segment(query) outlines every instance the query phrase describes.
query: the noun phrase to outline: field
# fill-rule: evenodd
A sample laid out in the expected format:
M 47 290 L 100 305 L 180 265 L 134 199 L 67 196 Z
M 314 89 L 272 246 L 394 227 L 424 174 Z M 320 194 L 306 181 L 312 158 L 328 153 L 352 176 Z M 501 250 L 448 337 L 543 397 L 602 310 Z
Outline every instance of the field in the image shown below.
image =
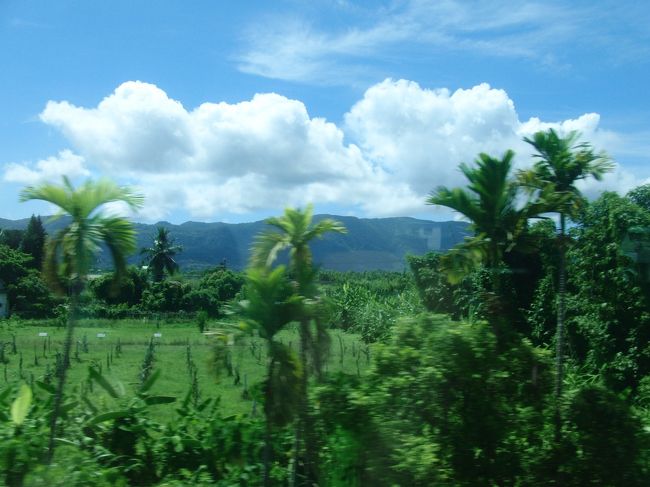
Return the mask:
M 208 334 L 201 333 L 195 323 L 171 323 L 153 320 L 96 320 L 82 320 L 76 329 L 67 386 L 68 393 L 88 388 L 89 366 L 99 370 L 123 397 L 131 397 L 141 381 L 146 356 L 153 341 L 153 363 L 149 372 L 160 370 L 160 375 L 151 392 L 160 395 L 175 396 L 181 401 L 191 390 L 203 400 L 210 398 L 218 399 L 223 414 L 243 414 L 261 411 L 253 397 L 251 390 L 263 379 L 266 356 L 265 341 L 256 337 L 243 337 L 231 341 L 224 356 L 215 354 L 216 339 Z M 65 332 L 64 327 L 46 326 L 37 322 L 9 320 L 0 325 L 0 352 L 1 370 L 0 383 L 35 382 L 54 382 L 57 357 L 61 353 Z M 329 359 L 326 366 L 328 371 L 344 371 L 362 375 L 371 362 L 371 350 L 355 335 L 332 329 Z M 119 399 L 113 399 L 102 389 L 95 385 L 91 397 L 100 410 L 110 409 Z M 298 353 L 298 333 L 290 329 L 279 333 L 279 339 Z M 169 406 L 159 405 L 153 409 L 163 420 L 167 415 Z M 223 328 L 223 323 L 208 323 L 207 331 Z

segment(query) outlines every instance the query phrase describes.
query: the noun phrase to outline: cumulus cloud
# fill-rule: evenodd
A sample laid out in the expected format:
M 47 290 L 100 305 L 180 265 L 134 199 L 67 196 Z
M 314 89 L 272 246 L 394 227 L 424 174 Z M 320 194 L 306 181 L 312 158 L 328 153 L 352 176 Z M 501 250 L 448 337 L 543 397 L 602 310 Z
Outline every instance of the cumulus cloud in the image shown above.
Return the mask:
M 243 213 L 269 207 L 281 207 L 285 204 L 304 204 L 312 200 L 362 206 L 366 204 L 365 191 L 355 191 L 353 186 L 380 186 L 386 175 L 367 159 L 355 144 L 345 144 L 343 130 L 322 118 L 311 118 L 303 103 L 274 93 L 257 94 L 250 100 L 234 104 L 222 103 L 205 103 L 189 111 L 156 86 L 134 81 L 123 84 L 93 108 L 79 107 L 66 102 L 49 102 L 40 117 L 42 121 L 59 129 L 78 152 L 94 163 L 106 174 L 132 180 L 142 188 L 150 201 L 144 213 L 150 218 L 162 217 L 176 207 L 184 207 L 193 215 L 207 219 L 218 212 Z
M 71 178 L 88 176 L 90 172 L 85 166 L 85 161 L 83 157 L 75 154 L 71 151 L 67 149 L 59 152 L 58 156 L 53 156 L 36 162 L 35 164 L 23 163 L 10 163 L 5 166 L 4 177 L 4 181 L 32 185 L 45 182 L 57 181 L 61 179 L 64 174 Z
M 521 138 L 552 127 L 563 133 L 578 130 L 599 149 L 618 139 L 616 134 L 599 129 L 599 114 L 585 114 L 569 120 L 550 122 L 536 118 L 520 121 L 514 103 L 505 91 L 482 84 L 464 90 L 426 89 L 411 81 L 389 79 L 370 87 L 345 116 L 341 127 L 320 118 L 311 117 L 302 102 L 271 93 L 255 95 L 252 99 L 233 104 L 208 102 L 189 110 L 154 85 L 140 82 L 125 82 L 95 107 L 79 107 L 67 102 L 49 102 L 41 115 L 42 121 L 61 130 L 74 148 L 32 165 L 10 164 L 5 167 L 4 180 L 29 183 L 66 173 L 70 175 L 87 175 L 86 160 L 103 174 L 134 185 L 147 196 L 147 205 L 141 214 L 149 220 L 162 219 L 181 207 L 195 218 L 210 220 L 225 214 L 244 213 L 263 210 L 280 211 L 285 205 L 329 204 L 368 216 L 423 214 L 425 196 L 438 185 L 452 186 L 465 184 L 457 163 L 472 161 L 480 151 L 499 156 L 509 148 L 515 149 L 520 167 L 530 163 L 531 148 Z M 626 190 L 635 185 L 636 177 L 621 169 L 609 177 L 605 187 Z
M 191 132 L 188 115 L 180 103 L 167 97 L 166 93 L 153 85 L 137 82 L 127 82 L 118 87 L 113 94 L 102 100 L 96 108 L 77 107 L 65 101 L 61 102 L 50 101 L 40 116 L 42 121 L 59 129 L 77 149 L 90 160 L 109 170 L 118 168 L 136 172 L 167 170 L 175 167 L 193 152 Z
M 346 128 L 368 156 L 377 162 L 397 179 L 405 182 L 419 194 L 424 194 L 435 186 L 453 184 L 459 181 L 457 165 L 460 161 L 469 162 L 480 152 L 499 153 L 512 146 L 512 142 L 518 142 L 519 123 L 513 103 L 504 91 L 492 89 L 485 83 L 467 90 L 458 90 L 453 93 L 446 89 L 434 90 L 423 89 L 415 82 L 403 80 L 395 81 L 389 79 L 368 89 L 362 100 L 355 104 L 345 118 Z
M 614 134 L 599 129 L 600 115 L 593 113 L 584 114 L 576 118 L 555 122 L 546 122 L 536 118 L 520 121 L 514 104 L 505 91 L 492 88 L 486 83 L 467 89 L 459 89 L 453 92 L 446 89 L 428 90 L 411 81 L 389 79 L 368 89 L 362 99 L 345 116 L 345 129 L 359 145 L 364 153 L 396 180 L 406 183 L 416 195 L 424 195 L 438 185 L 455 186 L 464 184 L 464 179 L 457 166 L 461 162 L 471 163 L 479 152 L 500 156 L 509 148 L 517 153 L 516 163 L 519 168 L 530 166 L 532 149 L 522 138 L 532 136 L 535 132 L 552 128 L 564 136 L 572 131 L 581 132 L 582 140 L 592 143 L 597 150 L 608 148 L 607 143 L 615 139 Z M 603 189 L 626 190 L 635 185 L 636 178 L 620 168 L 605 179 L 606 184 L 592 181 L 585 184 L 590 194 Z

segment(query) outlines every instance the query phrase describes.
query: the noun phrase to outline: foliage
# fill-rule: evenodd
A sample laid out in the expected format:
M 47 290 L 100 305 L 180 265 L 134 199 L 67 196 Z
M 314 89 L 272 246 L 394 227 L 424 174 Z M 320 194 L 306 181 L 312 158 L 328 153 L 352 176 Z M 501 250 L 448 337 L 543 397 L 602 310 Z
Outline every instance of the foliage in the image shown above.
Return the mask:
M 632 202 L 613 193 L 604 193 L 600 198 L 590 205 L 580 219 L 579 226 L 574 230 L 575 242 L 568 255 L 570 279 L 569 284 L 576 296 L 568 302 L 569 335 L 571 346 L 578 358 L 586 364 L 591 371 L 601 373 L 609 386 L 619 390 L 629 387 L 636 387 L 641 379 L 650 373 L 650 302 L 643 273 L 637 264 L 621 253 L 620 244 L 631 227 L 650 227 L 650 214 Z
M 186 296 L 190 294 L 192 289 L 191 284 L 175 280 L 166 280 L 158 282 L 152 283 L 150 287 L 142 293 L 142 307 L 148 311 L 164 312 L 186 310 L 186 304 L 192 303 Z
M 20 279 L 27 276 L 32 259 L 29 255 L 25 254 L 6 245 L 0 244 L 0 279 L 7 285 L 15 283 Z
M 164 227 L 157 227 L 157 234 L 154 239 L 152 247 L 142 249 L 141 254 L 147 255 L 149 270 L 153 277 L 154 282 L 159 282 L 163 280 L 166 273 L 173 276 L 180 268 L 173 257 L 182 250 L 181 246 L 175 244 L 169 234 L 169 230 Z
M 366 343 L 387 340 L 391 334 L 391 330 L 399 316 L 416 313 L 421 310 L 413 280 L 408 274 L 402 273 L 379 271 L 359 273 L 327 271 L 320 271 L 319 278 L 321 282 L 327 310 L 327 320 L 331 327 L 360 334 Z
M 597 180 L 601 180 L 604 174 L 614 169 L 613 163 L 605 153 L 596 154 L 590 144 L 578 142 L 580 137 L 579 132 L 573 131 L 562 137 L 552 128 L 546 131 L 540 131 L 534 134 L 532 138 L 525 138 L 524 141 L 531 145 L 537 152 L 533 155 L 537 160 L 531 170 L 519 172 L 519 180 L 522 185 L 530 189 L 550 194 L 557 193 L 563 197 L 553 200 L 553 209 L 566 216 L 572 217 L 577 215 L 580 208 L 584 206 L 585 200 L 576 186 L 576 182 L 592 177 Z
M 546 194 L 554 197 L 546 211 L 556 211 L 560 216 L 558 280 L 557 293 L 557 327 L 555 344 L 556 350 L 556 378 L 555 393 L 557 405 L 556 422 L 556 436 L 560 436 L 559 401 L 562 393 L 564 358 L 564 348 L 566 297 L 566 217 L 575 218 L 585 201 L 576 183 L 591 177 L 599 181 L 605 173 L 611 171 L 614 167 L 611 161 L 604 153 L 596 154 L 588 143 L 578 143 L 579 133 L 574 131 L 562 137 L 552 128 L 547 131 L 536 132 L 533 137 L 523 139 L 537 151 L 534 156 L 537 160 L 532 169 L 519 173 L 519 182 L 531 191 L 539 192 L 538 198 L 544 198 Z
M 9 247 L 14 250 L 20 250 L 20 246 L 24 236 L 24 230 L 12 229 L 0 229 L 0 245 L 5 245 Z
M 455 314 L 456 309 L 454 305 L 452 293 L 452 286 L 448 281 L 444 273 L 440 267 L 441 254 L 436 252 L 430 252 L 422 256 L 409 255 L 407 259 L 423 304 L 427 310 L 438 313 Z
M 547 193 L 541 194 L 535 202 L 528 201 L 521 205 L 518 186 L 509 178 L 515 153 L 508 150 L 500 160 L 483 153 L 479 154 L 474 167 L 461 163 L 460 168 L 468 181 L 467 189 L 461 188 L 449 189 L 443 186 L 438 187 L 427 200 L 428 204 L 445 206 L 461 214 L 471 222 L 476 236 L 457 246 L 444 257 L 443 261 L 451 282 L 456 283 L 478 263 L 483 262 L 490 269 L 496 269 L 503 260 L 504 255 L 513 249 L 519 237 L 526 228 L 528 219 L 543 213 L 548 208 Z
M 52 294 L 38 272 L 31 270 L 26 276 L 20 279 L 14 284 L 8 285 L 8 294 L 12 313 L 25 318 L 45 318 L 54 316 L 56 307 L 61 301 L 61 299 Z
M 90 281 L 89 287 L 94 296 L 107 304 L 111 305 L 124 304 L 130 306 L 134 306 L 138 304 L 142 301 L 143 293 L 148 289 L 149 285 L 145 272 L 133 266 L 129 266 L 123 274 L 117 278 L 113 273 L 108 273 Z
M 40 271 L 42 267 L 44 254 L 44 248 L 47 235 L 42 223 L 40 216 L 38 217 L 32 215 L 31 217 L 20 244 L 20 250 L 32 256 L 33 259 L 32 264 L 34 268 Z
M 11 312 L 23 317 L 38 318 L 51 316 L 57 302 L 45 285 L 38 272 L 31 268 L 33 260 L 31 256 L 20 251 L 12 249 L 5 245 L 0 245 L 0 278 L 7 288 L 9 303 Z
M 57 424 L 61 410 L 67 369 L 70 363 L 70 356 L 79 297 L 84 288 L 86 279 L 95 255 L 103 245 L 107 246 L 115 265 L 115 274 L 118 279 L 126 268 L 126 255 L 135 249 L 135 232 L 131 223 L 123 218 L 112 216 L 105 216 L 99 208 L 110 202 L 122 201 L 134 209 L 140 207 L 144 198 L 133 193 L 127 188 L 119 187 L 109 180 L 94 182 L 89 180 L 76 190 L 65 175 L 61 186 L 48 183 L 35 187 L 27 187 L 20 194 L 21 201 L 34 200 L 42 200 L 58 206 L 60 210 L 57 216 L 70 215 L 71 221 L 52 238 L 48 240 L 43 269 L 46 278 L 54 289 L 62 291 L 69 285 L 71 297 L 71 306 L 67 325 L 61 366 L 57 367 L 58 382 L 50 424 L 50 439 L 48 447 L 48 453 L 50 461 L 54 453 Z
M 214 295 L 217 301 L 222 302 L 226 302 L 235 298 L 240 291 L 244 282 L 244 278 L 242 273 L 235 272 L 219 265 L 215 269 L 207 271 L 201 278 L 197 286 L 199 289 L 210 290 Z
M 572 395 L 567 405 L 565 431 L 566 440 L 563 446 L 564 463 L 561 469 L 565 486 L 602 485 L 614 485 L 637 486 L 646 485 L 650 469 L 647 464 L 649 443 L 647 433 L 643 436 L 640 422 L 631 411 L 629 404 L 612 392 L 598 385 L 590 385 L 581 388 Z
M 356 473 L 365 477 L 356 477 L 356 485 L 369 485 L 367 478 L 374 478 L 374 485 L 513 485 L 517 482 L 525 483 L 542 443 L 541 426 L 544 420 L 544 398 L 550 388 L 551 380 L 547 355 L 522 341 L 504 353 L 498 350 L 495 337 L 485 324 L 454 323 L 439 315 L 423 315 L 400 323 L 390 344 L 379 348 L 375 356 L 375 365 L 367 380 L 357 388 L 343 392 L 344 398 L 329 390 L 327 397 L 339 397 L 324 412 L 330 429 L 344 432 L 359 441 L 376 438 L 355 451 L 357 457 L 346 461 L 357 465 Z
M 324 324 L 322 309 L 318 300 L 316 277 L 317 273 L 313 266 L 310 244 L 313 240 L 329 232 L 345 233 L 346 229 L 342 224 L 328 218 L 312 224 L 313 208 L 310 204 L 305 210 L 287 208 L 281 217 L 267 219 L 266 223 L 276 229 L 259 234 L 252 249 L 251 260 L 251 268 L 264 269 L 268 270 L 273 264 L 279 253 L 284 250 L 289 250 L 289 269 L 296 295 L 304 304 L 294 318 L 299 324 L 300 338 L 300 359 L 302 370 L 299 393 L 298 418 L 296 425 L 296 447 L 294 451 L 294 466 L 292 474 L 292 483 L 297 483 L 299 457 L 304 450 L 302 481 L 307 486 L 318 482 L 318 466 L 316 440 L 309 409 L 308 386 L 308 371 L 312 368 L 320 379 L 329 339 Z
M 644 184 L 629 191 L 626 196 L 629 199 L 637 205 L 646 210 L 650 212 L 650 184 Z

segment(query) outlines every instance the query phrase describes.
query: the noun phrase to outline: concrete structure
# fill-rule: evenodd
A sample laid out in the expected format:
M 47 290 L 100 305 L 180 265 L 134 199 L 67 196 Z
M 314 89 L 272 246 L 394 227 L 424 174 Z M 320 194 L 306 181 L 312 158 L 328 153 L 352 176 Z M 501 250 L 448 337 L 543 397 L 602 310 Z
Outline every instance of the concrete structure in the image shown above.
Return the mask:
M 7 292 L 4 282 L 0 279 L 0 319 L 8 317 L 9 313 L 9 306 Z

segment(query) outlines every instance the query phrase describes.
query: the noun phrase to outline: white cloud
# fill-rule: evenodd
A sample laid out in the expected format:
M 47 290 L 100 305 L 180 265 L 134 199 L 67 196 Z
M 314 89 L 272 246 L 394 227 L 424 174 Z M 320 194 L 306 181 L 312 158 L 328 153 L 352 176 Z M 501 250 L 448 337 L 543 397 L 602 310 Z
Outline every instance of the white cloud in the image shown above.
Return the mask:
M 381 185 L 384 175 L 361 152 L 357 146 L 345 143 L 343 130 L 323 119 L 310 117 L 302 102 L 271 93 L 255 95 L 251 100 L 238 103 L 205 103 L 190 111 L 154 85 L 140 82 L 126 82 L 93 108 L 78 107 L 66 102 L 49 102 L 41 115 L 42 121 L 58 128 L 79 152 L 99 167 L 104 174 L 130 180 L 140 186 L 149 199 L 144 214 L 149 218 L 162 218 L 174 208 L 184 207 L 193 215 L 207 219 L 219 212 L 243 213 L 272 206 L 281 207 L 286 204 L 304 204 L 315 199 L 353 205 L 364 205 L 363 193 L 353 190 L 357 183 Z
M 366 7 L 346 8 L 344 12 L 336 12 L 337 6 L 332 6 L 340 20 L 339 27 L 334 29 L 300 17 L 295 8 L 290 13 L 255 20 L 244 36 L 245 44 L 237 59 L 240 71 L 265 77 L 317 84 L 337 84 L 348 85 L 353 82 L 367 80 L 369 72 L 376 73 L 376 62 L 390 62 L 391 56 L 401 60 L 415 54 L 420 57 L 423 46 L 430 55 L 439 52 L 471 53 L 495 57 L 522 58 L 546 69 L 566 70 L 575 59 L 567 58 L 566 47 L 596 49 L 613 62 L 635 62 L 648 59 L 648 31 L 619 30 L 616 25 L 647 25 L 648 9 L 617 2 L 580 6 L 558 1 L 535 1 L 515 2 L 503 0 L 478 0 L 470 2 L 459 0 L 406 0 L 374 3 Z
M 66 149 L 59 152 L 58 156 L 53 156 L 36 162 L 35 164 L 23 163 L 10 163 L 5 166 L 4 175 L 4 180 L 8 182 L 19 183 L 33 185 L 44 182 L 59 182 L 64 174 L 71 178 L 82 177 L 88 176 L 90 172 L 85 166 L 85 161 L 83 157 L 75 154 L 71 151 Z
M 425 194 L 437 185 L 456 184 L 460 182 L 458 162 L 471 162 L 479 152 L 500 153 L 519 141 L 517 133 L 519 122 L 512 102 L 504 91 L 492 89 L 485 83 L 466 90 L 458 90 L 452 94 L 447 89 L 433 90 L 422 89 L 416 82 L 386 80 L 368 89 L 362 100 L 355 104 L 345 118 L 346 127 L 368 156 L 377 162 L 397 179 L 405 182 L 419 194 Z
M 171 169 L 193 152 L 188 114 L 179 102 L 169 99 L 166 93 L 153 85 L 135 81 L 121 84 L 113 94 L 105 98 L 96 108 L 90 109 L 75 106 L 67 102 L 48 102 L 40 117 L 43 122 L 58 128 L 87 159 L 108 169 L 121 167 L 136 172 L 144 172 Z
M 421 198 L 438 185 L 458 186 L 466 183 L 458 168 L 458 162 L 471 163 L 480 151 L 499 157 L 508 149 L 515 149 L 517 167 L 525 167 L 531 163 L 532 147 L 523 142 L 523 138 L 531 136 L 538 131 L 553 128 L 563 135 L 575 130 L 582 134 L 582 140 L 590 143 L 598 150 L 620 147 L 625 139 L 619 135 L 599 128 L 600 116 L 595 113 L 584 114 L 574 119 L 547 123 L 535 117 L 525 121 L 519 120 L 514 104 L 505 91 L 492 88 L 485 83 L 469 89 L 460 89 L 452 93 L 448 89 L 432 90 L 423 89 L 416 82 L 386 80 L 367 90 L 362 100 L 355 104 L 345 118 L 346 130 L 359 145 L 366 156 L 390 174 L 392 180 L 404 183 Z M 605 189 L 624 192 L 645 181 L 617 164 L 615 171 L 605 177 L 603 182 L 588 180 L 582 185 L 588 196 L 594 196 Z
M 139 82 L 126 82 L 93 108 L 78 107 L 66 102 L 49 102 L 40 117 L 45 123 L 59 128 L 75 149 L 33 164 L 7 164 L 4 173 L 4 180 L 30 184 L 64 174 L 82 176 L 90 174 L 83 161 L 89 161 L 101 174 L 135 185 L 148 199 L 141 216 L 150 220 L 162 219 L 182 208 L 193 217 L 208 220 L 228 214 L 273 210 L 277 212 L 287 205 L 303 205 L 309 202 L 347 208 L 368 216 L 412 215 L 434 210 L 423 205 L 427 194 L 438 185 L 457 186 L 465 183 L 457 164 L 472 161 L 480 151 L 499 156 L 509 148 L 516 149 L 519 166 L 529 164 L 531 149 L 521 138 L 552 127 L 561 132 L 578 130 L 598 148 L 607 148 L 610 142 L 623 146 L 621 135 L 599 129 L 599 115 L 585 114 L 570 120 L 548 122 L 533 118 L 521 122 L 507 93 L 484 84 L 452 92 L 448 89 L 428 90 L 411 81 L 389 79 L 370 87 L 345 116 L 342 128 L 321 118 L 311 118 L 303 103 L 277 94 L 260 94 L 239 103 L 205 103 L 190 111 L 156 86 Z M 600 186 L 626 190 L 636 185 L 637 178 L 621 168 Z M 590 184 L 585 189 L 599 188 Z

